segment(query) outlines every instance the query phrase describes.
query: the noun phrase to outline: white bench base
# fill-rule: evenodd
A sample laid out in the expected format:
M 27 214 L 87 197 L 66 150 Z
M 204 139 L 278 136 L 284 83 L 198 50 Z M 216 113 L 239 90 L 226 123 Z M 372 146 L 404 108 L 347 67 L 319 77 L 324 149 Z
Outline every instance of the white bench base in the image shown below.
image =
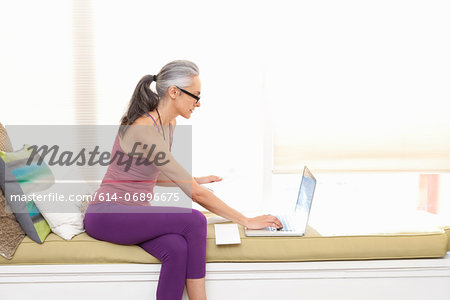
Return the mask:
M 272 299 L 345 300 L 354 299 L 375 300 L 422 299 L 445 300 L 450 299 L 450 251 L 446 258 L 424 259 L 313 262 L 277 263 L 207 263 L 206 287 L 208 299 L 213 300 L 246 299 Z M 158 278 L 161 264 L 94 264 L 85 265 L 0 265 L 0 296 L 2 300 L 31 299 L 59 300 L 63 297 L 68 300 L 95 299 L 121 300 L 125 299 L 142 300 L 155 299 Z M 189 299 L 185 291 L 183 300 Z

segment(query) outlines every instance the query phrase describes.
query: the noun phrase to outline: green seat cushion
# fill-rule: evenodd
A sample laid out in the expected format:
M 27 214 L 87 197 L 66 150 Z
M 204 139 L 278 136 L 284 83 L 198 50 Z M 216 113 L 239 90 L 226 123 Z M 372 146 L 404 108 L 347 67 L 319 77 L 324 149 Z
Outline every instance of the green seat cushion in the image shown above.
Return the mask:
M 322 236 L 309 225 L 305 237 L 246 237 L 242 226 L 238 225 L 242 244 L 230 245 L 215 245 L 214 224 L 208 224 L 206 262 L 291 262 L 310 261 L 388 259 L 444 257 L 447 251 L 449 229 L 435 232 L 421 233 L 342 236 Z M 160 261 L 136 245 L 120 245 L 97 240 L 84 233 L 75 236 L 69 241 L 63 239 L 53 233 L 49 235 L 43 244 L 38 244 L 26 236 L 11 260 L 0 257 L 0 264 L 83 264 L 126 263 L 160 263 Z M 204 212 L 208 217 L 213 214 Z

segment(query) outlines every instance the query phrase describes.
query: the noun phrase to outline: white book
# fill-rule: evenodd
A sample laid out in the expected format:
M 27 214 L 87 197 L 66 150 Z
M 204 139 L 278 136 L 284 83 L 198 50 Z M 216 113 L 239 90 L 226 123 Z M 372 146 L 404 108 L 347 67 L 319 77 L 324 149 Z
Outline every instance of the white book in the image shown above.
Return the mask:
M 237 224 L 215 224 L 215 233 L 216 245 L 231 244 L 239 244 L 242 242 L 241 241 Z

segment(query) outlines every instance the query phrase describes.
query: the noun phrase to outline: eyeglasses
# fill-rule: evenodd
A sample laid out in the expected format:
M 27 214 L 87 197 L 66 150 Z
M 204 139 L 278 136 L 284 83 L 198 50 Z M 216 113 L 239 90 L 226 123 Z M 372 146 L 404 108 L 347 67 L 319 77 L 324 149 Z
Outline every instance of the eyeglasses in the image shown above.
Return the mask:
M 196 104 L 200 101 L 200 97 L 193 94 L 177 86 L 176 86 L 178 89 L 190 96 L 196 100 L 195 104 L 196 102 Z

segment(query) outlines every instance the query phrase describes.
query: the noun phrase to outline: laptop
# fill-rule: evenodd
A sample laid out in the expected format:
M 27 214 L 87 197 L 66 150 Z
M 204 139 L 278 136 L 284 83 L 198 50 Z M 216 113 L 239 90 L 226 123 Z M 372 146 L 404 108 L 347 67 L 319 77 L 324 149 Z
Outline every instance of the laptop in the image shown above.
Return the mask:
M 269 214 L 275 216 L 283 223 L 283 228 L 279 230 L 274 227 L 267 227 L 256 230 L 247 229 L 245 226 L 245 232 L 246 236 L 303 236 L 305 233 L 309 217 L 312 202 L 316 185 L 316 179 L 307 167 L 305 165 L 300 185 L 297 201 L 291 212 L 280 214 Z

